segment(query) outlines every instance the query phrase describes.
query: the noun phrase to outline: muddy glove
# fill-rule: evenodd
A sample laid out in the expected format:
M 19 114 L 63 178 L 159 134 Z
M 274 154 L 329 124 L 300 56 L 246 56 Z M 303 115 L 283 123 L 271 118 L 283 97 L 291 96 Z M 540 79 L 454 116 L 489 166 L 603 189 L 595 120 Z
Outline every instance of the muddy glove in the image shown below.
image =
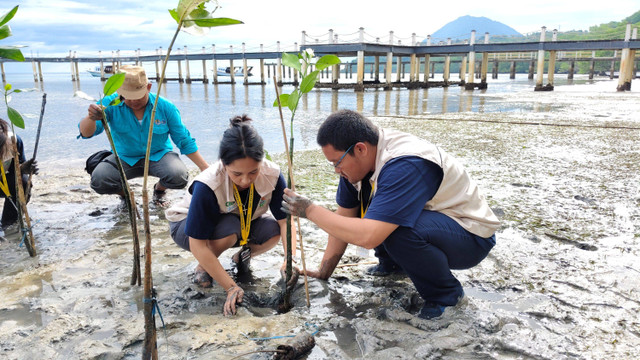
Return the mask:
M 37 164 L 37 162 L 35 159 L 31 158 L 20 165 L 20 169 L 22 174 L 27 174 L 32 173 L 35 175 L 37 175 L 39 171 Z
M 227 316 L 228 315 L 236 315 L 236 304 L 241 304 L 244 293 L 243 289 L 238 286 L 239 285 L 235 285 L 230 288 L 226 290 L 227 294 L 227 298 L 223 310 L 223 315 Z
M 291 215 L 306 218 L 306 209 L 314 203 L 307 198 L 303 196 L 299 195 L 292 191 L 288 190 L 283 195 L 283 199 L 281 210 Z M 287 196 L 287 193 L 292 194 Z

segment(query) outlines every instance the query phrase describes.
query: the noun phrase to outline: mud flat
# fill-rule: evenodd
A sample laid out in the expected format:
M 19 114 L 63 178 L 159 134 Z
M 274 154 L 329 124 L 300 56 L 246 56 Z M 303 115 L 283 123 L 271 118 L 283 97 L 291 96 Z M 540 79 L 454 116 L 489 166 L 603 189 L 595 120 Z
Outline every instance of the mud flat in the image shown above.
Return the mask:
M 302 331 L 314 333 L 316 344 L 307 359 L 629 359 L 640 358 L 640 264 L 640 191 L 640 94 L 592 94 L 581 97 L 570 91 L 545 95 L 529 93 L 503 96 L 504 103 L 515 101 L 544 109 L 535 113 L 469 113 L 372 118 L 376 123 L 425 137 L 461 159 L 479 184 L 503 224 L 497 235 L 497 244 L 486 260 L 473 269 L 455 272 L 465 288 L 467 298 L 436 320 L 424 321 L 415 316 L 422 302 L 408 279 L 400 276 L 379 279 L 362 274 L 366 265 L 339 268 L 329 281 L 309 280 L 311 307 L 306 308 L 301 278 L 294 294 L 294 309 L 278 315 L 271 303 L 280 290 L 278 269 L 282 260 L 281 248 L 252 260 L 252 275 L 239 280 L 247 293 L 236 317 L 222 317 L 223 289 L 201 289 L 190 283 L 195 260 L 172 243 L 161 209 L 152 208 L 153 274 L 165 327 L 157 316 L 159 357 L 167 359 L 226 359 L 257 350 L 271 350 Z M 15 234 L 6 234 L 0 246 L 0 359 L 140 359 L 143 334 L 142 289 L 128 284 L 132 265 L 131 237 L 125 214 L 117 211 L 118 199 L 92 194 L 81 163 L 43 164 L 30 205 L 39 255 L 31 259 Z M 337 179 L 318 150 L 297 153 L 297 180 L 301 192 L 332 208 Z M 303 219 L 308 267 L 316 267 L 321 257 L 327 235 Z M 342 263 L 371 262 L 350 247 Z M 240 358 L 269 359 L 273 354 L 256 352 Z M 229 252 L 222 255 L 222 264 L 233 273 Z M 132 187 L 140 199 L 140 181 Z M 181 194 L 173 191 L 170 196 L 174 202 Z

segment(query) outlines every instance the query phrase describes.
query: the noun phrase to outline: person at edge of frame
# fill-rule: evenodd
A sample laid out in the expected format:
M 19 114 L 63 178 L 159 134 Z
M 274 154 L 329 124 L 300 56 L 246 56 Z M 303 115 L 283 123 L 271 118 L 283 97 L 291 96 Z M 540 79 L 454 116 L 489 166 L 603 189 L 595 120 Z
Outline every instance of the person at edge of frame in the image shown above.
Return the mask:
M 12 140 L 13 134 L 6 120 L 0 118 L 0 155 L 5 174 L 4 175 L 11 199 L 8 199 L 4 191 L 0 191 L 0 197 L 5 198 L 2 214 L 0 222 L 3 231 L 7 232 L 10 227 L 17 223 L 18 217 L 17 205 L 19 206 L 17 199 L 16 174 L 14 164 L 14 152 L 12 144 Z M 38 174 L 39 170 L 37 166 L 37 162 L 33 159 L 26 160 L 24 153 L 24 144 L 20 136 L 16 135 L 16 144 L 18 155 L 22 180 L 22 187 L 26 192 L 29 177 L 29 173 Z M 30 190 L 29 193 L 24 193 L 27 203 L 30 199 Z
M 231 257 L 238 274 L 248 273 L 250 259 L 271 249 L 286 235 L 286 214 L 279 209 L 286 183 L 278 165 L 264 158 L 263 140 L 251 124 L 251 120 L 247 115 L 232 117 L 230 127 L 224 132 L 219 149 L 219 161 L 198 175 L 188 187 L 188 194 L 164 213 L 169 221 L 171 236 L 177 245 L 193 254 L 198 262 L 194 275 L 194 282 L 203 287 L 210 287 L 215 281 L 228 293 L 223 309 L 224 316 L 236 314 L 236 305 L 242 302 L 244 291 L 233 279 L 222 266 L 219 258 L 223 252 L 232 247 L 242 247 Z M 293 266 L 295 274 L 290 280 L 290 287 L 298 278 L 299 270 Z M 280 271 L 285 279 L 286 255 Z M 282 243 L 286 254 L 286 241 Z M 291 251 L 295 256 L 295 245 Z M 292 234 L 295 229 L 292 224 Z
M 89 105 L 87 116 L 80 121 L 78 138 L 92 138 L 105 130 L 102 123 L 103 111 L 106 114 L 115 146 L 122 163 L 127 179 L 131 179 L 143 176 L 146 152 L 151 115 L 156 96 L 150 92 L 152 85 L 148 80 L 143 66 L 125 65 L 119 69 L 126 74 L 124 82 L 115 94 L 105 97 L 101 103 Z M 188 171 L 178 154 L 172 151 L 173 147 L 169 139 L 202 171 L 209 166 L 198 150 L 195 139 L 191 136 L 181 119 L 179 109 L 167 99 L 160 97 L 156 109 L 149 160 L 149 174 L 159 178 L 153 189 L 153 201 L 162 205 L 168 205 L 164 199 L 167 189 L 182 189 L 188 184 Z M 119 194 L 122 200 L 124 195 L 120 174 L 116 166 L 115 155 L 111 154 L 101 161 L 91 173 L 91 188 L 99 194 Z M 121 102 L 113 106 L 107 106 L 119 95 Z
M 500 223 L 476 185 L 459 161 L 438 147 L 424 140 L 403 132 L 376 127 L 369 119 L 354 111 L 341 110 L 330 115 L 319 128 L 317 141 L 326 157 L 341 177 L 336 195 L 338 208 L 335 213 L 288 189 L 285 190 L 283 210 L 293 215 L 307 218 L 329 234 L 328 243 L 318 271 L 307 271 L 307 275 L 321 279 L 329 279 L 349 243 L 374 250 L 379 263 L 366 270 L 372 276 L 385 276 L 395 273 L 407 274 L 425 302 L 417 316 L 427 319 L 439 317 L 447 307 L 456 305 L 465 293 L 450 269 L 468 269 L 480 263 L 495 245 L 495 233 Z

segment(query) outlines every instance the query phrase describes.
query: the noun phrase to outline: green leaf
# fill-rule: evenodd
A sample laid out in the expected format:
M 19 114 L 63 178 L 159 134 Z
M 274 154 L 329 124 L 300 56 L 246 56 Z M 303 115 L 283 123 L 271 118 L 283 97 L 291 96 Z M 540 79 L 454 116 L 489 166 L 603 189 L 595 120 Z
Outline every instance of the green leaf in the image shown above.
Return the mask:
M 264 150 L 265 154 L 265 158 L 270 161 L 274 161 L 273 160 L 269 153 L 265 148 Z
M 19 6 L 15 6 L 14 8 L 0 18 L 0 26 L 1 26 L 5 24 L 13 18 L 17 11 Z
M 121 103 L 120 98 L 121 97 L 116 97 L 107 105 L 109 106 L 113 106 L 117 105 Z
M 283 65 L 296 69 L 301 72 L 301 65 L 298 56 L 298 54 L 291 54 L 284 52 L 283 51 L 282 58 Z
M 176 9 L 174 9 L 178 18 L 178 24 L 180 20 L 186 18 L 186 16 L 192 12 L 202 4 L 210 0 L 180 0 Z
M 325 69 L 330 66 L 340 64 L 340 59 L 335 55 L 323 55 L 316 63 L 316 69 L 320 71 L 324 70 Z
M 10 26 L 8 25 L 2 25 L 4 26 L 0 26 L 0 40 L 11 36 L 12 35 Z
M 290 95 L 288 99 L 288 104 L 287 102 L 288 108 L 292 111 L 294 111 L 297 107 L 298 102 L 300 97 L 300 93 L 296 88 Z
M 287 106 L 289 97 L 291 95 L 287 94 L 280 94 L 279 99 L 280 97 L 280 102 L 281 106 Z M 278 100 L 277 98 L 274 102 L 273 106 L 276 107 L 278 107 Z
M 240 24 L 244 24 L 244 22 L 235 19 L 227 18 L 204 18 L 202 19 L 193 19 L 185 20 L 185 24 L 192 21 L 198 26 L 203 27 L 211 27 L 224 26 Z
M 180 22 L 180 19 L 176 10 L 174 9 L 169 9 L 170 14 L 173 19 L 178 23 Z
M 302 94 L 307 93 L 313 89 L 316 83 L 319 72 L 318 70 L 315 70 L 303 78 L 300 85 L 300 90 Z
M 24 130 L 25 126 L 24 120 L 21 115 L 18 111 L 10 107 L 7 107 L 7 110 L 8 116 L 11 122 L 16 126 Z
M 20 89 L 16 89 L 12 92 L 15 93 L 19 93 L 23 91 Z
M 5 58 L 14 60 L 19 61 L 24 61 L 25 59 L 22 53 L 18 48 L 13 46 L 8 46 L 10 47 L 0 47 L 0 58 Z
M 12 85 L 9 83 L 7 83 L 4 88 L 6 92 L 7 91 L 8 91 L 12 89 Z
M 105 96 L 107 96 L 111 95 L 117 91 L 122 85 L 125 79 L 125 73 L 120 73 L 112 75 L 106 82 L 103 91 Z

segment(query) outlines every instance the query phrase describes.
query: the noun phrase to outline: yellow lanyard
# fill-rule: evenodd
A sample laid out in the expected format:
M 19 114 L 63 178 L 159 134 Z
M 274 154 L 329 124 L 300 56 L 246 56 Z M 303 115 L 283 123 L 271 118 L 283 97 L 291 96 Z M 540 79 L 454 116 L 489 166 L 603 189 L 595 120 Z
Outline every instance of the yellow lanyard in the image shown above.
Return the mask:
M 2 181 L 0 184 L 0 188 L 4 194 L 8 197 L 10 197 L 11 196 L 9 190 L 9 188 L 5 173 L 5 170 L 2 162 L 0 162 L 0 170 L 2 174 L 1 176 L 2 180 Z
M 361 218 L 365 218 L 363 217 L 365 216 L 371 201 L 375 187 L 375 183 L 371 185 L 371 191 L 369 195 L 369 199 L 366 207 L 363 206 L 363 199 L 361 199 L 360 206 L 361 214 Z
M 241 235 L 242 237 L 240 243 L 241 246 L 247 244 L 250 231 L 252 212 L 253 204 L 253 200 L 254 186 L 252 183 L 249 190 L 249 198 L 247 206 L 246 215 L 246 220 L 244 216 L 243 206 L 238 190 L 235 184 L 233 184 L 234 194 L 235 199 L 238 207 L 240 217 L 241 229 Z

